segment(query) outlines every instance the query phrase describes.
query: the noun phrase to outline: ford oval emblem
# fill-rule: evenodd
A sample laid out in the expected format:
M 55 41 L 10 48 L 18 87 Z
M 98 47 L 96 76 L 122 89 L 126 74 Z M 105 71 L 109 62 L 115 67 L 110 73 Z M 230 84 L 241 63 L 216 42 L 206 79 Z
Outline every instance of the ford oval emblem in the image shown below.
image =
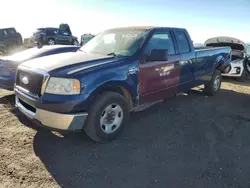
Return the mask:
M 27 77 L 23 77 L 22 80 L 23 83 L 27 85 L 29 82 L 28 78 Z

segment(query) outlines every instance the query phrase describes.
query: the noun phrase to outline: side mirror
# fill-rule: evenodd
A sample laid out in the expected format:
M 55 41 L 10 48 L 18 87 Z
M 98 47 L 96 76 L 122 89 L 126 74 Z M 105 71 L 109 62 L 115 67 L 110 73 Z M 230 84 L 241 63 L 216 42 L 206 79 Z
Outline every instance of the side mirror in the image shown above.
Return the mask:
M 151 51 L 150 55 L 146 57 L 146 60 L 149 61 L 167 61 L 168 59 L 168 50 L 162 49 L 155 49 L 151 50 Z

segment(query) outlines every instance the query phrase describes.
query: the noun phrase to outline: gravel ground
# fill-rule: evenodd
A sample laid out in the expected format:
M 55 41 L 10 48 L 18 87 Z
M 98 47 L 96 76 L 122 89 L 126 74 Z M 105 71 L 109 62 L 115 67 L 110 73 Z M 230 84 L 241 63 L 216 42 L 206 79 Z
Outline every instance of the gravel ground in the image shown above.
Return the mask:
M 182 95 L 156 105 L 144 111 L 132 114 L 130 122 L 116 141 L 108 144 L 98 144 L 94 143 L 81 133 L 69 133 L 63 136 L 34 126 L 14 108 L 14 94 L 0 89 L 0 183 L 0 187 L 44 187 L 48 188 L 53 187 L 107 188 L 115 187 L 124 188 L 169 187 L 173 188 L 186 187 L 215 187 L 250 188 L 250 165 L 249 161 L 250 155 L 250 82 L 243 83 L 235 82 L 231 79 L 226 79 L 219 94 L 214 97 L 207 97 L 197 88 L 188 95 Z

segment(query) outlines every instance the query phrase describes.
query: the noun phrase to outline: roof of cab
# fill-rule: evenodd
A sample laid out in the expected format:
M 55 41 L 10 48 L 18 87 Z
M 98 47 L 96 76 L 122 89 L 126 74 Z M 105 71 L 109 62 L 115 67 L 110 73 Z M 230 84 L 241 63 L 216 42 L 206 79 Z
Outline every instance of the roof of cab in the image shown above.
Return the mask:
M 13 27 L 9 27 L 7 28 L 0 28 L 0 30 L 5 30 L 12 29 L 16 29 Z

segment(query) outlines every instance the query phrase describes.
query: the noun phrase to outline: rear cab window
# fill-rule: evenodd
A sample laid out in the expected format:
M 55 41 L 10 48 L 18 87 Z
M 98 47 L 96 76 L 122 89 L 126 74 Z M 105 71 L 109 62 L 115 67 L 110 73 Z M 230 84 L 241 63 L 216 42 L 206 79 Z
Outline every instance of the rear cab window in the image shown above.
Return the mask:
M 46 35 L 48 35 L 53 36 L 58 34 L 59 33 L 59 29 L 49 28 L 50 29 L 46 29 Z
M 156 31 L 152 36 L 148 42 L 146 48 L 145 47 L 144 52 L 146 55 L 150 55 L 151 51 L 151 50 L 156 49 L 168 49 L 168 53 L 169 55 L 173 55 L 177 52 L 175 52 L 174 44 L 172 38 L 172 37 L 169 31 Z
M 7 35 L 11 36 L 16 35 L 16 33 L 15 29 L 9 28 L 11 29 L 6 29 L 6 31 Z
M 191 50 L 189 42 L 187 37 L 184 31 L 176 31 L 176 38 L 179 49 L 179 53 L 189 53 Z

